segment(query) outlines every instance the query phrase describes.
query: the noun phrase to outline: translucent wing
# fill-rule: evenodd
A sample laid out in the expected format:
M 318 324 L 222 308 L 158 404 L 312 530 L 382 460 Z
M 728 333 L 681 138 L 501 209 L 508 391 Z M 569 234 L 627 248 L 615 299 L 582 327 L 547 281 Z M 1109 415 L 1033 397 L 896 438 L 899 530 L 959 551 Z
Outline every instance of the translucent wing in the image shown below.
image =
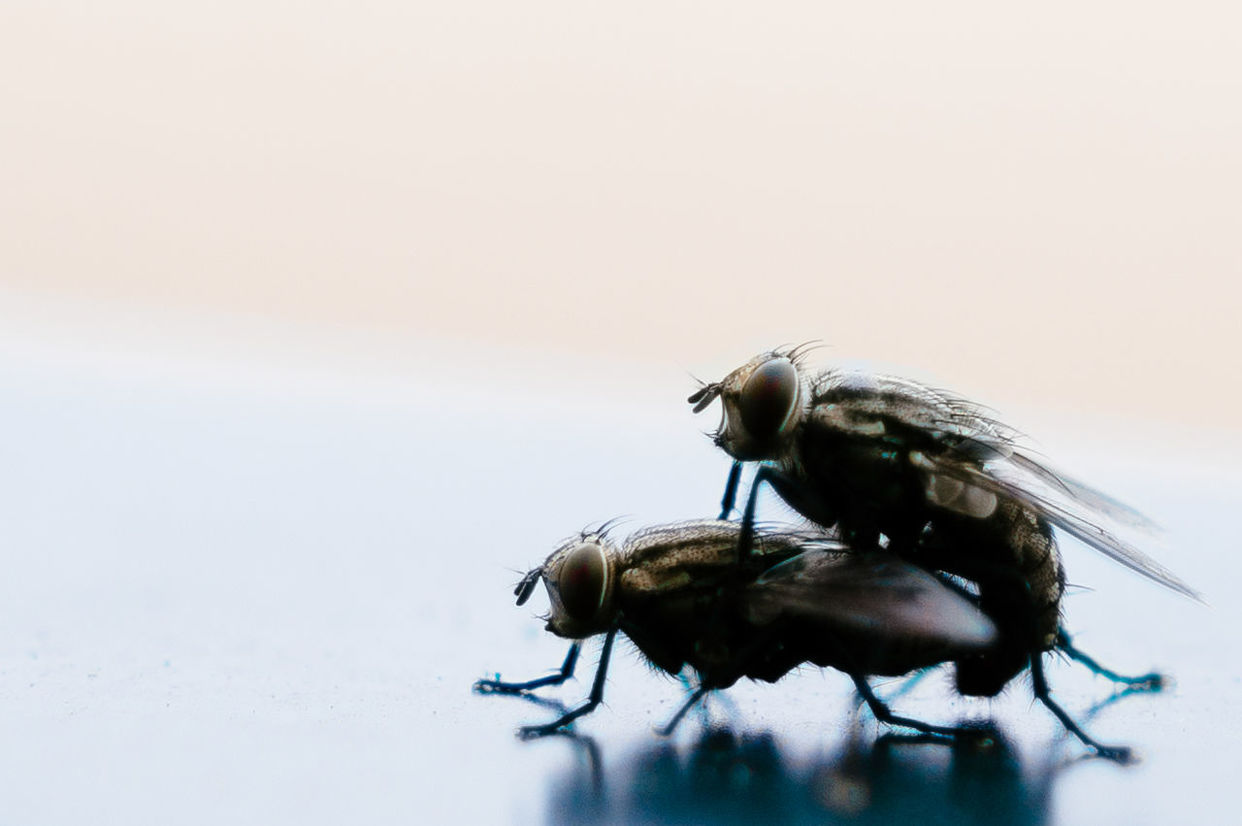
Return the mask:
M 1009 458 L 1015 470 L 1026 473 L 1048 485 L 1054 490 L 1062 491 L 1082 507 L 1107 517 L 1115 522 L 1148 532 L 1155 533 L 1161 531 L 1160 527 L 1140 512 L 1108 495 L 1053 469 L 1016 450 Z
M 828 372 L 817 380 L 813 401 L 820 424 L 861 435 L 883 436 L 900 441 L 909 448 L 912 462 L 929 474 L 929 498 L 938 503 L 963 513 L 981 515 L 989 511 L 986 494 L 981 498 L 976 491 L 1020 501 L 1061 529 L 1132 570 L 1179 593 L 1201 601 L 1201 594 L 1110 528 L 1119 526 L 1153 534 L 1159 528 L 1136 510 L 1040 462 L 1015 447 L 1017 432 L 992 418 L 983 407 L 919 383 L 892 377 Z
M 897 644 L 911 644 L 969 650 L 987 647 L 996 639 L 996 627 L 974 605 L 927 572 L 885 553 L 853 553 L 812 549 L 771 568 L 746 589 L 746 601 L 751 620 L 761 624 L 783 617 L 819 621 L 832 628 L 864 632 Z
M 1093 516 L 1097 513 L 1110 516 L 1113 509 L 1104 512 L 1087 494 L 1095 492 L 1076 484 L 1070 490 L 1067 498 L 1039 491 L 1022 479 L 1005 478 L 1000 470 L 958 460 L 953 454 L 938 456 L 911 454 L 912 461 L 934 474 L 951 478 L 979 489 L 1022 502 L 1043 516 L 1051 523 L 1134 571 L 1177 592 L 1201 601 L 1201 594 L 1131 543 L 1101 525 Z

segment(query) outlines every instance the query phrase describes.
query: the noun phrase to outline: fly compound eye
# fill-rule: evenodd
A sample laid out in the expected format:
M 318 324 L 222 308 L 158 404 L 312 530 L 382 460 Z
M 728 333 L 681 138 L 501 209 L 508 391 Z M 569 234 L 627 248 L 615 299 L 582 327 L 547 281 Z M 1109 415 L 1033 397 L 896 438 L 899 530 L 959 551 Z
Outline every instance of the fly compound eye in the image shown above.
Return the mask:
M 591 620 L 603 604 L 606 592 L 608 568 L 603 549 L 599 544 L 583 543 L 574 548 L 566 557 L 558 575 L 557 584 L 561 601 L 566 611 L 573 619 L 583 622 Z
M 739 402 L 742 423 L 752 437 L 760 439 L 769 438 L 777 434 L 790 418 L 798 397 L 798 377 L 797 370 L 789 359 L 781 357 L 769 360 L 755 370 L 746 381 L 742 389 Z

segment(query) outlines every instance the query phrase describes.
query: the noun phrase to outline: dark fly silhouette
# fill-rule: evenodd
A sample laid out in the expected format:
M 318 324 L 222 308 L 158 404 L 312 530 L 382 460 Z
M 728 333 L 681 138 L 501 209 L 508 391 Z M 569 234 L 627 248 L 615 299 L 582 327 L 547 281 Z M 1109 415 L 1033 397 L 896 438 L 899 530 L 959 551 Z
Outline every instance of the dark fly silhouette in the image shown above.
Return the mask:
M 836 668 L 849 676 L 879 721 L 935 735 L 974 736 L 976 729 L 934 725 L 895 714 L 871 690 L 867 677 L 902 675 L 944 662 L 959 662 L 990 650 L 1000 640 L 997 626 L 975 602 L 929 572 L 890 553 L 848 548 L 825 534 L 752 528 L 749 552 L 740 560 L 737 553 L 743 528 L 738 522 L 703 520 L 647 528 L 618 544 L 603 531 L 587 531 L 562 543 L 541 566 L 527 573 L 514 592 L 522 605 L 542 580 L 552 603 L 546 626 L 551 633 L 573 640 L 561 669 L 553 674 L 526 682 L 477 681 L 476 692 L 517 694 L 564 682 L 573 674 L 583 638 L 604 635 L 601 659 L 587 700 L 550 723 L 524 727 L 519 733 L 530 738 L 556 732 L 600 704 L 613 643 L 618 632 L 625 634 L 653 665 L 673 675 L 689 666 L 698 677 L 698 688 L 664 728 L 666 734 L 706 692 L 727 688 L 743 677 L 773 682 L 804 663 Z M 1045 692 L 1039 697 L 1061 720 L 1101 754 L 1124 759 L 1126 748 L 1103 746 L 1087 738 Z
M 998 628 L 1000 640 L 986 652 L 957 661 L 957 688 L 965 695 L 992 696 L 1029 665 L 1038 696 L 1048 702 L 1041 655 L 1055 647 L 1115 681 L 1158 689 L 1160 676 L 1123 677 L 1102 667 L 1074 647 L 1061 625 L 1060 606 L 1066 579 L 1052 530 L 1054 525 L 1133 570 L 1177 592 L 1198 599 L 1197 592 L 1105 524 L 1151 529 L 1151 523 L 1131 508 L 1046 466 L 1015 446 L 1016 434 L 971 402 L 911 381 L 886 376 L 831 370 L 812 374 L 804 369 L 805 347 L 762 354 L 715 383 L 706 384 L 688 399 L 697 413 L 719 398 L 724 412 L 714 441 L 734 459 L 722 503 L 722 519 L 733 511 L 743 462 L 760 462 L 744 508 L 739 555 L 748 554 L 758 491 L 765 483 L 811 522 L 835 529 L 851 548 L 885 552 L 947 577 L 968 593 Z M 1065 716 L 1061 720 L 1087 743 L 1091 741 Z

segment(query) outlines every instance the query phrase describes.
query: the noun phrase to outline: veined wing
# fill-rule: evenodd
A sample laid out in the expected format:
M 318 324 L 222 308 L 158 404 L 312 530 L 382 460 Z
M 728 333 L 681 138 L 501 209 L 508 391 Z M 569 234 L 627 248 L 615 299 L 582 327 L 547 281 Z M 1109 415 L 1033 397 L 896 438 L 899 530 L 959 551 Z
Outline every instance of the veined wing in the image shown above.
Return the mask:
M 986 512 L 989 504 L 970 489 L 1020 501 L 1045 517 L 1051 523 L 1132 570 L 1183 595 L 1202 601 L 1201 594 L 1112 529 L 1113 525 L 1155 534 L 1160 528 L 1138 511 L 1083 483 L 1048 467 L 1015 447 L 1017 432 L 988 416 L 984 407 L 910 380 L 862 374 L 826 373 L 816 381 L 815 412 L 823 424 L 860 435 L 895 438 L 909 448 L 912 462 L 929 474 L 929 499 L 966 514 Z M 942 485 L 944 479 L 955 480 L 956 485 Z
M 1128 568 L 1168 588 L 1198 601 L 1202 601 L 1201 594 L 1137 547 L 1100 523 L 1100 516 L 1108 517 L 1132 515 L 1138 517 L 1137 512 L 1082 484 L 1058 475 L 1023 454 L 1015 453 L 1003 460 L 981 463 L 951 451 L 938 455 L 916 452 L 910 454 L 911 461 L 932 476 L 949 478 L 973 488 L 1022 503 L 1041 515 L 1051 523 Z M 1142 517 L 1114 521 L 1126 521 L 1141 528 L 1148 524 Z
M 1055 470 L 1020 451 L 1014 451 L 1008 459 L 1015 470 L 1029 475 L 1047 485 L 1054 491 L 1061 491 L 1081 506 L 1093 512 L 1106 516 L 1113 521 L 1143 531 L 1153 533 L 1161 532 L 1160 526 L 1138 511 L 1126 504 L 1059 471 Z
M 762 624 L 784 616 L 816 621 L 830 627 L 873 634 L 879 642 L 941 646 L 964 651 L 985 648 L 996 640 L 996 626 L 971 603 L 932 575 L 889 554 L 872 552 L 862 553 L 811 549 L 771 568 L 746 589 L 747 608 L 753 621 Z

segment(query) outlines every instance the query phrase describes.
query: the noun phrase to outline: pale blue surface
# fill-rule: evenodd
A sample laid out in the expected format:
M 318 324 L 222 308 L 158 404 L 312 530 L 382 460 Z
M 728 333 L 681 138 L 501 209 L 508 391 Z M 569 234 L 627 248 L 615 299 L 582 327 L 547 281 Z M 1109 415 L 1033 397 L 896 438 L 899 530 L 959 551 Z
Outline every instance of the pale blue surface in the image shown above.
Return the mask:
M 31 824 L 82 822 L 285 823 L 590 820 L 802 820 L 852 812 L 864 823 L 948 811 L 953 821 L 1080 822 L 1232 821 L 1241 729 L 1234 705 L 1242 680 L 1237 647 L 1240 542 L 1231 522 L 1242 509 L 1242 482 L 1227 450 L 1205 464 L 1149 463 L 1127 442 L 1114 455 L 1053 456 L 1103 488 L 1137 504 L 1169 528 L 1174 549 L 1161 559 L 1207 594 L 1211 609 L 1174 596 L 1067 542 L 1069 578 L 1096 589 L 1068 600 L 1068 622 L 1083 647 L 1119 670 L 1161 668 L 1176 676 L 1175 690 L 1115 702 L 1088 723 L 1101 739 L 1134 744 L 1146 760 L 1127 770 L 1098 761 L 1064 763 L 1082 754 L 1019 683 L 995 703 L 954 700 L 937 674 L 899 701 L 900 710 L 932 720 L 992 717 L 1011 747 L 979 754 L 926 745 L 872 751 L 873 725 L 865 719 L 854 751 L 851 690 L 843 676 L 810 670 L 773 686 L 742 686 L 708 705 L 708 719 L 732 732 L 704 739 L 704 715 L 691 715 L 671 743 L 649 733 L 680 700 L 679 684 L 653 674 L 621 643 L 603 707 L 577 726 L 595 745 L 562 737 L 521 744 L 512 730 L 555 713 L 517 699 L 474 696 L 470 682 L 495 670 L 515 679 L 536 676 L 559 664 L 565 645 L 541 631 L 542 593 L 521 609 L 512 605 L 514 571 L 538 562 L 558 539 L 592 521 L 632 513 L 626 528 L 712 513 L 728 464 L 699 433 L 712 422 L 691 417 L 672 383 L 666 408 L 593 397 L 568 376 L 561 396 L 524 392 L 519 383 L 447 385 L 443 380 L 373 394 L 359 384 L 233 387 L 166 372 L 139 377 L 11 359 L 0 365 L 0 514 L 6 572 L 0 586 L 0 821 Z M 1050 675 L 1066 707 L 1078 716 L 1111 689 L 1079 668 L 1056 665 Z M 587 692 L 596 648 L 588 647 L 579 679 L 549 694 L 573 703 Z

